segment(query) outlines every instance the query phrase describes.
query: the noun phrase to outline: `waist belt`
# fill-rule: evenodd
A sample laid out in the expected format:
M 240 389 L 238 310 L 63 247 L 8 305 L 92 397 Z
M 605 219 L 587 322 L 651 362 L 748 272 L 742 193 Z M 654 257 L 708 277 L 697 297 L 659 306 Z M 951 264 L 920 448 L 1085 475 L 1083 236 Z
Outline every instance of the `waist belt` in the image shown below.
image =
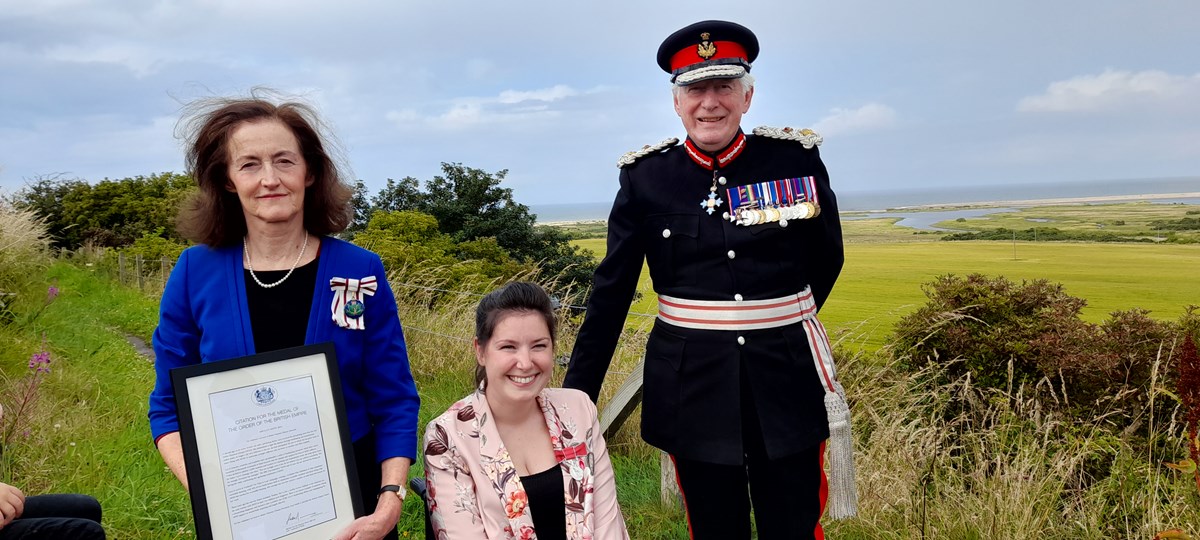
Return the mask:
M 750 330 L 775 328 L 814 318 L 817 310 L 809 288 L 799 293 L 775 299 L 739 301 L 719 301 L 691 300 L 662 295 L 658 296 L 659 306 L 658 318 L 672 325 L 686 328 L 706 330 Z
M 825 391 L 825 404 L 830 431 L 830 490 L 831 498 L 829 512 L 831 517 L 838 519 L 855 515 L 857 508 L 853 450 L 854 444 L 850 428 L 850 416 L 844 390 L 838 379 L 830 343 L 825 329 L 816 316 L 816 306 L 809 287 L 799 293 L 774 299 L 742 301 L 715 301 L 683 299 L 659 294 L 659 319 L 671 325 L 690 329 L 739 331 L 775 328 L 801 322 L 804 326 L 817 374 Z

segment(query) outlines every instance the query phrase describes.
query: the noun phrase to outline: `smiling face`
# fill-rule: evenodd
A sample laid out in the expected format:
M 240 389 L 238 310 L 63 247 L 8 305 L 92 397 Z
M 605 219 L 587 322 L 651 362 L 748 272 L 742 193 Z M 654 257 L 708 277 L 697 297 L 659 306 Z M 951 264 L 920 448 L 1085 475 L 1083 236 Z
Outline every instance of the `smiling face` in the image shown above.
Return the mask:
M 277 119 L 244 122 L 231 132 L 227 147 L 229 155 L 228 166 L 229 184 L 226 189 L 237 194 L 248 226 L 255 224 L 288 223 L 303 224 L 305 188 L 313 183 L 300 150 L 298 142 L 291 129 Z
M 533 400 L 548 383 L 552 374 L 554 355 L 554 346 L 550 331 L 543 315 L 532 311 L 510 311 L 501 314 L 490 339 L 483 344 L 476 338 L 474 346 L 478 364 L 486 371 L 486 386 L 489 403 L 496 399 L 508 402 Z
M 717 152 L 729 144 L 735 136 L 740 126 L 742 115 L 748 111 L 753 95 L 753 87 L 746 91 L 738 79 L 710 79 L 674 89 L 674 106 L 689 136 L 697 147 L 709 152 Z

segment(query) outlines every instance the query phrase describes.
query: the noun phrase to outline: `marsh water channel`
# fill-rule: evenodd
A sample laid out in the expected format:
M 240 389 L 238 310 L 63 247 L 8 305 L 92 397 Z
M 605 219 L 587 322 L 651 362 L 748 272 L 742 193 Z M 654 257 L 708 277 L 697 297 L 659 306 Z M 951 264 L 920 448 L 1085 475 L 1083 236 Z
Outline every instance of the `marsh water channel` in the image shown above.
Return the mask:
M 1014 212 L 1018 210 L 1014 208 L 973 208 L 967 209 L 923 211 L 888 212 L 873 212 L 851 213 L 840 217 L 845 221 L 881 218 L 901 218 L 895 225 L 922 230 L 937 231 L 949 231 L 956 232 L 965 230 L 933 226 L 937 223 L 956 220 L 960 218 L 969 219 L 997 213 Z

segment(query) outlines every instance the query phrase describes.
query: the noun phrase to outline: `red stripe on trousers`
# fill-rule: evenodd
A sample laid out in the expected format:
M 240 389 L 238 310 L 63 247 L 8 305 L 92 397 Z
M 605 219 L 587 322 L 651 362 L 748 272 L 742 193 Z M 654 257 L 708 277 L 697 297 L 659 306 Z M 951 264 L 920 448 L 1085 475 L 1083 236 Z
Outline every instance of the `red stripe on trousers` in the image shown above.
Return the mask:
M 824 471 L 824 460 L 826 441 L 824 441 L 820 444 L 819 461 L 818 466 L 821 471 L 821 484 L 819 490 L 820 511 L 819 516 L 823 516 L 826 506 L 829 488 L 828 483 L 828 479 Z M 817 540 L 824 540 L 823 529 L 820 522 L 819 517 L 814 532 L 814 538 Z
M 689 540 L 694 540 L 694 534 L 685 494 L 679 476 L 678 467 L 675 458 L 673 454 L 667 454 L 672 462 L 676 483 L 683 501 L 685 513 L 685 518 L 687 521 L 687 527 L 689 536 Z M 822 499 L 822 511 L 823 513 L 824 503 Z M 822 538 L 817 540 L 824 540 Z

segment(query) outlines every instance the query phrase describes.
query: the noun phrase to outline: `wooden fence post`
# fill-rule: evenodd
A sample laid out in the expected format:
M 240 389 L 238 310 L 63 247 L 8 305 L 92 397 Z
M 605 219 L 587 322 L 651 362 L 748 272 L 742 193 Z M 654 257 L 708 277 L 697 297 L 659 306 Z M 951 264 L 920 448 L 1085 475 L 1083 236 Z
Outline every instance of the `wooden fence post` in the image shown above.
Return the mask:
M 120 284 L 124 284 L 125 270 L 125 257 L 123 253 L 118 253 L 118 281 Z
M 642 387 L 645 358 L 643 357 L 621 385 L 614 396 L 601 412 L 600 419 L 603 434 L 606 439 L 613 437 L 619 428 L 640 403 L 643 389 Z
M 660 500 L 662 505 L 672 507 L 681 507 L 683 502 L 682 495 L 678 486 L 676 473 L 674 463 L 666 452 L 660 452 Z
M 142 262 L 143 262 L 141 254 L 135 256 L 137 276 L 138 285 L 140 290 L 144 291 L 144 280 Z

